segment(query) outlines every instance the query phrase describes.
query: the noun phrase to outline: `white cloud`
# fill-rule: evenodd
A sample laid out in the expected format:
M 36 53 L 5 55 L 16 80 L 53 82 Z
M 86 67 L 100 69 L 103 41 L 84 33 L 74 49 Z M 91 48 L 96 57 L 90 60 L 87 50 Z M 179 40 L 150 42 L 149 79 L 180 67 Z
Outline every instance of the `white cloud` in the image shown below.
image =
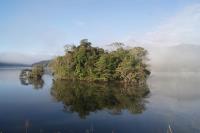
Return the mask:
M 162 46 L 166 46 L 175 45 L 183 43 L 192 44 L 200 44 L 200 4 L 194 4 L 196 5 L 189 6 L 184 9 L 176 14 L 176 15 L 172 17 L 162 24 L 156 28 L 155 29 L 154 31 L 150 32 L 149 32 L 142 38 L 142 42 L 150 44 Z

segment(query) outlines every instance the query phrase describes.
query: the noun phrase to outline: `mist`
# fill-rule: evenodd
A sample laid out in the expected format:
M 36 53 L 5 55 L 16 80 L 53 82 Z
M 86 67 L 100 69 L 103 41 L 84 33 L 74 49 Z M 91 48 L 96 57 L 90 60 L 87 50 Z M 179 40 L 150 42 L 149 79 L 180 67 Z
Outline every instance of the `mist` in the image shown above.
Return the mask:
M 48 60 L 54 58 L 54 56 L 53 55 L 43 54 L 28 54 L 16 53 L 10 52 L 6 52 L 4 53 L 0 53 L 0 62 L 5 63 L 21 64 L 25 64 L 29 65 L 42 60 Z
M 175 72 L 195 72 L 200 71 L 200 46 L 199 44 L 200 40 L 199 36 L 200 30 L 200 4 L 193 4 L 195 5 L 190 5 L 181 10 L 169 18 L 163 21 L 163 23 L 154 28 L 152 29 L 154 30 L 147 32 L 144 36 L 143 35 L 139 41 L 144 47 L 148 49 L 149 53 L 150 62 L 149 63 L 152 71 Z
M 148 48 L 149 54 L 149 59 L 150 59 L 149 63 L 151 71 L 158 72 L 199 72 L 200 70 L 200 58 L 199 60 L 200 54 L 200 46 L 198 45 L 181 44 L 181 45 L 172 46 L 166 47 L 154 47 Z

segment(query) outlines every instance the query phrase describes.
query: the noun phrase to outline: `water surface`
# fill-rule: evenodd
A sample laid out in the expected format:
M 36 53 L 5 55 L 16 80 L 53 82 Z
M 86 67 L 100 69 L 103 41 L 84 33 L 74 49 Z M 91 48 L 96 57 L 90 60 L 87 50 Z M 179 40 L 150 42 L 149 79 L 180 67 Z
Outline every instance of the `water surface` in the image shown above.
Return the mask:
M 25 82 L 19 79 L 20 69 L 0 69 L 0 130 L 4 133 L 21 133 L 25 132 L 32 133 L 36 132 L 49 133 L 53 133 L 57 132 L 64 133 L 113 133 L 131 133 L 135 132 L 148 133 L 155 133 L 166 132 L 169 125 L 170 125 L 174 132 L 179 132 L 183 133 L 192 132 L 196 133 L 200 131 L 200 73 L 153 73 L 149 79 L 146 87 L 150 88 L 150 93 L 145 89 L 138 88 L 132 89 L 116 84 L 104 84 L 58 81 L 52 81 L 52 77 L 50 75 L 46 75 L 43 77 L 43 81 Z

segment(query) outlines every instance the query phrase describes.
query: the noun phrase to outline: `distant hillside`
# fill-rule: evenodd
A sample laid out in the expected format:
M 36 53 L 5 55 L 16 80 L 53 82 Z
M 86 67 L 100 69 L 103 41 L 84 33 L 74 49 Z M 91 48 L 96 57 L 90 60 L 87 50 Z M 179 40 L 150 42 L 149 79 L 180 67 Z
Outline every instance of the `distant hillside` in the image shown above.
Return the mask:
M 200 72 L 200 46 L 198 45 L 193 45 L 181 44 L 183 45 L 179 45 L 165 48 L 155 48 L 150 50 L 150 61 L 151 69 L 154 71 L 179 71 L 183 72 L 187 71 L 192 72 L 196 72 L 196 71 Z
M 32 65 L 32 66 L 39 65 L 44 65 L 42 66 L 47 67 L 51 60 L 46 60 L 38 62 L 37 62 L 33 64 Z
M 51 60 L 45 60 L 43 61 L 37 62 L 33 64 L 30 65 L 26 64 L 14 63 L 10 63 L 0 62 L 0 67 L 28 67 L 38 65 L 44 65 L 42 66 L 47 67 L 49 63 Z
M 22 64 L 14 63 L 8 63 L 0 62 L 0 67 L 27 67 L 31 65 Z

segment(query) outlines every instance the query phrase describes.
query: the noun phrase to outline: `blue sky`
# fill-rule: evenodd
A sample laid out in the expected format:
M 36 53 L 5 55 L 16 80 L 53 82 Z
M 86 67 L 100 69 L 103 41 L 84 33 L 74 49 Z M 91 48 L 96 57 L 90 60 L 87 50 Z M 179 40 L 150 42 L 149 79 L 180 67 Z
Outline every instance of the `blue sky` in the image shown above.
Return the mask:
M 119 41 L 131 43 L 132 40 L 157 45 L 153 42 L 167 42 L 166 44 L 171 42 L 186 43 L 196 43 L 189 40 L 189 38 L 184 42 L 178 41 L 182 38 L 182 33 L 195 33 L 200 32 L 196 30 L 197 22 L 199 19 L 200 0 L 0 0 L 0 55 L 2 55 L 0 59 L 8 53 L 11 53 L 19 55 L 27 55 L 27 61 L 29 56 L 43 56 L 44 58 L 48 58 L 54 55 L 62 54 L 63 46 L 68 43 L 78 43 L 80 39 L 87 38 L 96 45 L 101 46 L 108 44 L 115 41 Z M 187 19 L 188 22 L 178 29 L 172 27 L 176 27 L 183 23 Z M 195 19 L 192 22 L 188 21 L 193 14 Z M 171 29 L 175 30 L 173 35 L 168 35 Z M 197 37 L 195 36 L 190 36 L 194 41 Z M 169 36 L 166 41 L 163 36 Z M 181 29 L 187 26 L 187 29 L 183 30 Z M 175 37 L 180 39 L 174 39 Z M 19 60 L 14 58 L 13 60 Z

